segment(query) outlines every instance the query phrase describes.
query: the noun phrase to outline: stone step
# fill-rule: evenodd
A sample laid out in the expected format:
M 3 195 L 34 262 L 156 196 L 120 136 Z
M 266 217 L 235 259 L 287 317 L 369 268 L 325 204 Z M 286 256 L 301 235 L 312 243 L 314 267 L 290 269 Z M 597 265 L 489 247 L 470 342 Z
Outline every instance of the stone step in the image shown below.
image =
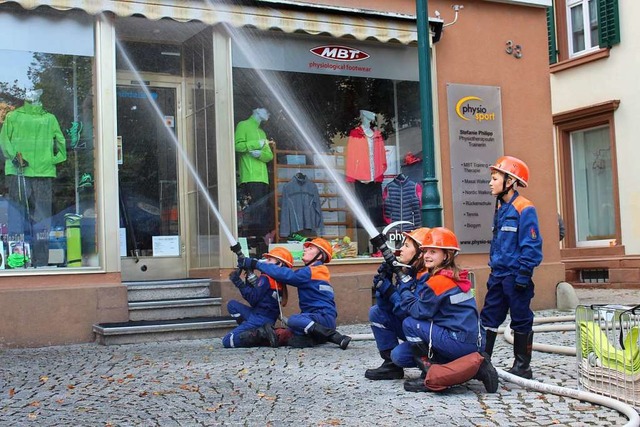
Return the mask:
M 96 334 L 96 340 L 99 344 L 108 345 L 128 344 L 177 340 L 203 339 L 221 337 L 237 326 L 236 321 L 229 316 L 219 316 L 215 317 L 205 317 L 177 320 L 153 321 L 133 321 L 118 323 L 105 323 L 93 325 L 93 330 Z
M 156 301 L 176 299 L 181 299 L 211 297 L 210 290 L 211 279 L 182 279 L 180 280 L 142 281 L 138 282 L 124 282 L 128 289 L 128 302 L 147 301 Z
M 212 317 L 221 315 L 221 298 L 212 298 L 206 297 L 204 298 L 174 299 L 168 300 L 144 301 L 135 301 L 128 304 L 130 321 L 143 321 L 166 320 L 192 318 L 199 317 Z

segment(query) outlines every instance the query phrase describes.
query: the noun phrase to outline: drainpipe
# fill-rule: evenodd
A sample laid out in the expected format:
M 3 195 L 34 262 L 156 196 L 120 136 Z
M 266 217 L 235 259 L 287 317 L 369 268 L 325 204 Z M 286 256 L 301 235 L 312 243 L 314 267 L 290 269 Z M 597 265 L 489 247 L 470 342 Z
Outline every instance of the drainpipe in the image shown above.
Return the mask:
M 419 87 L 421 110 L 421 125 L 423 164 L 423 175 L 422 206 L 421 210 L 423 226 L 434 227 L 442 225 L 442 208 L 440 204 L 440 196 L 438 190 L 438 182 L 435 175 L 435 161 L 433 117 L 431 65 L 430 60 L 430 41 L 431 37 L 428 19 L 428 0 L 416 0 L 418 48 Z

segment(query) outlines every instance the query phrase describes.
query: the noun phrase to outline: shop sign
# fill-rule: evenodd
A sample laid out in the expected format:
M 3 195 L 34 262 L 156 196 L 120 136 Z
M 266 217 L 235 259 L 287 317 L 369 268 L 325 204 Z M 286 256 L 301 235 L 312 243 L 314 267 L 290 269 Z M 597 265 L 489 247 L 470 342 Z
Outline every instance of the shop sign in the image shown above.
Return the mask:
M 463 253 L 488 253 L 492 236 L 492 227 L 495 199 L 491 194 L 489 186 L 490 174 L 489 167 L 503 152 L 503 141 L 500 87 L 453 84 L 447 84 L 449 139 L 451 158 L 451 179 L 454 220 L 454 229 Z
M 232 59 L 234 67 L 282 71 L 387 79 L 409 81 L 419 81 L 417 47 L 382 43 L 372 43 L 350 42 L 346 44 L 335 44 L 336 39 L 321 36 L 309 37 L 270 34 L 270 36 L 251 38 L 251 47 L 244 46 L 247 42 L 241 39 L 232 39 Z

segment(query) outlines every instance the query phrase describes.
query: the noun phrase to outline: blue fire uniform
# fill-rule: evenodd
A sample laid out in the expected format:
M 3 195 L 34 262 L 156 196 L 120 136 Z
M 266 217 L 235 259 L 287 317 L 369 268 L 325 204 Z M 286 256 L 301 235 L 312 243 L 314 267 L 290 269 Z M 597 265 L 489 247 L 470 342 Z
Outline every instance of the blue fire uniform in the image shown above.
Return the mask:
M 494 215 L 493 230 L 489 264 L 491 271 L 487 284 L 488 289 L 481 315 L 482 325 L 486 328 L 497 328 L 505 321 L 508 311 L 511 317 L 511 328 L 516 332 L 527 333 L 532 330 L 534 316 L 529 304 L 534 295 L 534 285 L 531 279 L 534 268 L 540 264 L 543 258 L 541 238 L 536 210 L 533 204 L 516 191 L 514 195 L 508 203 L 502 203 Z
M 399 345 L 391 354 L 393 362 L 398 366 L 407 367 L 415 366 L 415 362 L 411 349 L 412 343 L 425 342 L 432 349 L 433 355 L 429 358 L 435 363 L 447 363 L 466 355 L 483 349 L 484 338 L 480 326 L 479 316 L 471 283 L 468 279 L 468 274 L 465 270 L 460 273 L 460 280 L 454 281 L 451 270 L 441 270 L 431 277 L 415 295 L 405 289 L 400 289 L 400 305 L 408 314 L 402 325 L 407 341 Z
M 298 291 L 299 306 L 301 313 L 289 317 L 287 325 L 296 335 L 305 335 L 311 326 L 316 322 L 330 329 L 336 329 L 337 310 L 334 298 L 334 290 L 330 283 L 330 277 L 329 268 L 319 261 L 310 265 L 294 270 L 276 265 L 259 262 L 256 268 L 278 281 L 296 287 Z
M 398 346 L 398 340 L 407 341 L 402 328 L 402 322 L 408 315 L 405 309 L 399 305 L 400 301 L 398 291 L 396 297 L 385 298 L 378 289 L 375 290 L 376 304 L 369 309 L 369 319 L 371 323 L 371 328 L 379 351 L 391 350 Z M 416 274 L 416 280 L 412 282 L 415 292 L 424 285 L 428 276 L 426 270 Z M 390 278 L 383 278 L 377 275 L 374 278 L 374 285 L 379 280 L 384 280 L 390 282 Z
M 282 288 L 276 281 L 264 274 L 258 278 L 254 287 L 250 286 L 239 277 L 239 275 L 231 278 L 232 282 L 237 286 L 242 296 L 250 305 L 250 307 L 236 300 L 230 300 L 227 305 L 228 313 L 238 321 L 242 323 L 222 338 L 222 343 L 225 348 L 235 347 L 239 342 L 234 342 L 234 338 L 242 332 L 254 329 L 266 324 L 274 324 L 279 315 L 278 296 L 278 289 Z

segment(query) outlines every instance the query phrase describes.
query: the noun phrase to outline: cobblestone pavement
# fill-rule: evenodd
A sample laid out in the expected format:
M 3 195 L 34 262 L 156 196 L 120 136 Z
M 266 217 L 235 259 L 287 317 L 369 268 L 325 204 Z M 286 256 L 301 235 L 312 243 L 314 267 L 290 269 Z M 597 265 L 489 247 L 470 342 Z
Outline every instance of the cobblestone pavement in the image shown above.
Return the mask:
M 474 380 L 441 394 L 404 392 L 402 381 L 369 381 L 363 377 L 364 369 L 378 366 L 381 361 L 372 340 L 353 341 L 346 352 L 331 343 L 305 350 L 286 348 L 222 349 L 220 339 L 113 346 L 90 344 L 30 349 L 0 350 L 0 426 L 389 426 L 594 426 L 624 425 L 628 420 L 614 410 L 567 398 L 530 391 L 502 380 L 497 394 L 486 394 L 481 383 Z M 577 388 L 576 357 L 534 352 L 532 364 L 535 379 L 547 383 L 572 388 Z M 536 333 L 535 341 L 574 346 L 575 332 Z M 512 348 L 500 338 L 493 356 L 496 367 L 508 368 L 512 360 Z M 351 325 L 339 328 L 342 332 L 353 334 L 369 334 L 369 325 Z M 601 296 L 580 292 L 579 296 L 589 303 L 612 296 L 610 291 Z M 540 311 L 538 317 L 567 314 L 556 311 Z M 418 369 L 407 369 L 405 377 L 418 377 Z M 625 296 L 633 299 L 636 291 Z

